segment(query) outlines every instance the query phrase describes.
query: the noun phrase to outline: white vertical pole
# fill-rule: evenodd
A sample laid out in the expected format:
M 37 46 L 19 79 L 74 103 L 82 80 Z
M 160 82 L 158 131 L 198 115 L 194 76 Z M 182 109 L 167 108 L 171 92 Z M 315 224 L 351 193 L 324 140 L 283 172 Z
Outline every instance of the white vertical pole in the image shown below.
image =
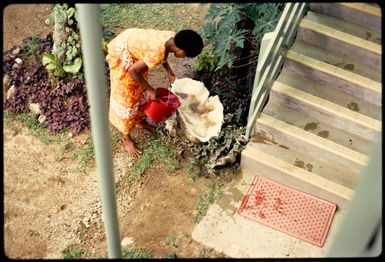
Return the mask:
M 104 62 L 102 48 L 102 42 L 100 20 L 100 12 L 99 5 L 95 4 L 78 4 L 81 41 L 85 75 L 87 87 L 88 100 L 90 105 L 91 123 L 92 134 L 95 150 L 98 182 L 101 193 L 101 199 L 103 219 L 105 227 L 108 253 L 108 258 L 121 258 L 121 254 L 120 241 L 115 192 L 115 183 L 113 174 L 111 142 L 108 121 L 107 92 L 105 84 L 106 83 Z
M 379 243 L 382 243 L 382 235 L 380 232 L 377 236 L 374 247 L 369 252 L 365 249 L 378 228 L 378 224 L 382 219 L 382 140 L 381 135 L 373 147 L 368 165 L 362 173 L 361 177 L 354 196 L 341 223 L 341 225 L 334 241 L 329 249 L 327 257 L 355 257 L 370 256 L 372 257 L 380 255 L 382 251 Z M 382 230 L 382 224 L 379 229 Z

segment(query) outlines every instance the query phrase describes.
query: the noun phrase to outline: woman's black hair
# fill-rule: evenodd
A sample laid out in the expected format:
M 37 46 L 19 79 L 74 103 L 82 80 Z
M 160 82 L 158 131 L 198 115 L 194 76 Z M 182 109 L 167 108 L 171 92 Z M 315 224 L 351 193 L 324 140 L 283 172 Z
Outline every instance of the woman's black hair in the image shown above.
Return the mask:
M 196 32 L 192 30 L 187 29 L 177 32 L 174 38 L 174 42 L 177 47 L 185 51 L 187 57 L 194 57 L 200 54 L 202 50 L 204 45 L 201 36 Z

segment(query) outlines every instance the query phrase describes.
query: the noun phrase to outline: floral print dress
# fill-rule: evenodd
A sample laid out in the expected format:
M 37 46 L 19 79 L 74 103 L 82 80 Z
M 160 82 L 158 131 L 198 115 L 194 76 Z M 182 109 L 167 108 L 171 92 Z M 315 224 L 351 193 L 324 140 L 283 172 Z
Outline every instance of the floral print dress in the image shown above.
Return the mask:
M 129 134 L 130 130 L 138 123 L 142 121 L 145 117 L 144 109 L 148 99 L 145 87 L 143 87 L 132 78 L 128 71 L 129 66 L 136 61 L 143 60 L 149 69 L 164 62 L 165 51 L 165 45 L 166 41 L 175 36 L 175 32 L 171 31 L 132 28 L 124 31 L 114 38 L 108 45 L 108 54 L 106 58 L 109 64 L 110 71 L 111 93 L 110 98 L 109 119 L 111 124 L 124 134 Z M 143 78 L 148 81 L 148 70 L 144 70 L 142 73 Z

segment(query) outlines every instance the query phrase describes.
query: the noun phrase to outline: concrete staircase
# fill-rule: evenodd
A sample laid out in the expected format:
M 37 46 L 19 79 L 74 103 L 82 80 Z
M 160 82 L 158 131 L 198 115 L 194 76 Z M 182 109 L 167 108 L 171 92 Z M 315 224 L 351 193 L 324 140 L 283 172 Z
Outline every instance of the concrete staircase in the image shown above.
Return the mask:
M 272 87 L 268 103 L 257 121 L 255 133 L 242 154 L 241 167 L 244 172 L 258 171 L 260 175 L 267 177 L 280 183 L 333 202 L 341 209 L 351 200 L 362 169 L 368 163 L 368 154 L 377 137 L 381 132 L 381 103 L 382 95 L 381 72 L 381 12 L 378 6 L 359 3 L 311 3 L 309 11 L 300 24 L 295 42 L 287 53 L 282 70 Z
M 225 188 L 223 196 L 210 207 L 207 214 L 194 230 L 192 234 L 193 239 L 230 257 L 251 258 L 325 257 L 334 240 L 348 203 L 352 198 L 362 170 L 367 164 L 371 147 L 381 133 L 382 110 L 381 59 L 381 10 L 377 5 L 362 3 L 309 3 L 310 10 L 302 20 L 294 43 L 287 52 L 281 72 L 273 84 L 268 102 L 256 123 L 255 133 L 242 153 L 241 160 L 241 175 L 237 177 Z M 279 183 L 327 200 L 336 203 L 338 207 L 334 217 L 324 246 L 320 248 L 240 216 L 237 211 L 255 175 L 269 178 Z

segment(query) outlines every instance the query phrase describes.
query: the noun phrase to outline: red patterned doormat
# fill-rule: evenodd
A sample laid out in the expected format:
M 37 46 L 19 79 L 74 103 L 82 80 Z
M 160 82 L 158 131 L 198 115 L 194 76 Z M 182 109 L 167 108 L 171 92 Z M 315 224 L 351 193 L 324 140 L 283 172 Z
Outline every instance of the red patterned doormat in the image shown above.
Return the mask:
M 333 218 L 336 208 L 336 204 L 324 200 L 279 184 L 266 178 L 256 176 L 253 181 L 238 211 L 239 214 L 275 229 L 279 230 L 288 234 L 315 245 L 321 247 L 323 246 Z

